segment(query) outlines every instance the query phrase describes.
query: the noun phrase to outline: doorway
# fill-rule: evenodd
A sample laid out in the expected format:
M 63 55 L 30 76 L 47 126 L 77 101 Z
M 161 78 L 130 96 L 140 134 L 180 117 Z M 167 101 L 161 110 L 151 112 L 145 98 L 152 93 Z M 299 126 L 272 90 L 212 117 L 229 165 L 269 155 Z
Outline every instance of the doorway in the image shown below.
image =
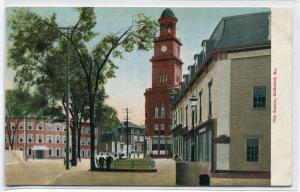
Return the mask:
M 43 151 L 44 150 L 36 150 L 36 159 L 43 159 L 44 154 Z

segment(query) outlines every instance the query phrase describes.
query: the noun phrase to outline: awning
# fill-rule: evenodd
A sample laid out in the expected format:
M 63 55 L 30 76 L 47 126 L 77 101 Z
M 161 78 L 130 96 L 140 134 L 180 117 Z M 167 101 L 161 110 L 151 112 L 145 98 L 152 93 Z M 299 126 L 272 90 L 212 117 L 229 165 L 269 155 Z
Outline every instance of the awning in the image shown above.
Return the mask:
M 50 149 L 46 146 L 35 146 L 34 145 L 33 150 L 47 150 Z

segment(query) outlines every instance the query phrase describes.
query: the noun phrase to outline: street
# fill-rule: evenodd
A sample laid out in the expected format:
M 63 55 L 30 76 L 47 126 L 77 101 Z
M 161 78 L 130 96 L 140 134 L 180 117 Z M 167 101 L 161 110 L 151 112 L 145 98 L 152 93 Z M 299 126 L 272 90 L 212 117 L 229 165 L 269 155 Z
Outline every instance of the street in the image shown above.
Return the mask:
M 88 171 L 89 167 L 89 160 L 83 160 L 75 167 L 73 167 L 68 171 L 64 169 L 63 160 L 36 160 L 25 163 L 10 164 L 6 164 L 5 169 L 6 185 L 10 186 L 19 185 L 55 185 L 59 186 L 66 185 L 74 185 L 85 186 L 89 185 L 96 186 L 175 186 L 175 164 L 173 160 L 156 159 L 157 172 L 151 173 L 119 172 L 94 172 Z

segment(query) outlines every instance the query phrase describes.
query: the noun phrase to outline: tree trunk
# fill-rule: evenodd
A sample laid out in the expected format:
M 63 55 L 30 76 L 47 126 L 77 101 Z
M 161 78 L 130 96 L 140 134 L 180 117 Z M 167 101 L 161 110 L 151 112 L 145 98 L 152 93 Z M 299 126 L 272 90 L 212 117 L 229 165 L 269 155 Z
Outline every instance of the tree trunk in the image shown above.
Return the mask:
M 81 156 L 80 149 L 81 151 L 80 145 L 81 139 L 81 135 L 80 131 L 78 131 L 78 135 L 77 146 L 77 153 L 79 161 L 81 162 Z
M 73 119 L 72 125 L 73 123 L 73 128 L 71 129 L 72 133 L 72 152 L 71 157 L 72 155 L 72 160 L 71 162 L 72 166 L 77 166 L 77 152 L 76 154 L 77 149 L 76 144 L 77 144 L 76 140 L 76 136 L 77 126 L 76 119 Z
M 90 95 L 90 107 L 89 111 L 90 115 L 90 140 L 91 138 L 90 147 L 91 152 L 90 161 L 91 161 L 90 164 L 90 168 L 91 170 L 95 170 L 96 166 L 95 165 L 95 157 L 94 153 L 95 149 L 95 126 L 94 128 L 95 123 L 93 122 L 95 122 L 94 113 L 94 100 Z

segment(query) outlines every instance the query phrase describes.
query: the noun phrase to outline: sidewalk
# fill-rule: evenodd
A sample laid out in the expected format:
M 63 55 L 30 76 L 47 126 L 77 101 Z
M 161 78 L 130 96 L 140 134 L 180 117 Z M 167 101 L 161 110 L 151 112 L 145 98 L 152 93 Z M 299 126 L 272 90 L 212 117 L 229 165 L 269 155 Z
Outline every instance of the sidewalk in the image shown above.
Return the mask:
M 175 164 L 173 160 L 166 160 L 160 159 L 156 160 L 157 172 L 153 173 L 133 173 L 129 172 L 125 173 L 109 172 L 93 172 L 89 171 L 89 160 L 83 160 L 75 167 L 70 167 L 70 170 L 66 170 L 63 164 L 63 160 L 36 160 L 29 162 L 5 166 L 5 179 L 7 185 L 50 185 L 67 186 L 65 185 L 74 186 L 85 186 L 89 185 L 96 186 L 164 186 L 174 186 L 176 181 L 175 176 Z

